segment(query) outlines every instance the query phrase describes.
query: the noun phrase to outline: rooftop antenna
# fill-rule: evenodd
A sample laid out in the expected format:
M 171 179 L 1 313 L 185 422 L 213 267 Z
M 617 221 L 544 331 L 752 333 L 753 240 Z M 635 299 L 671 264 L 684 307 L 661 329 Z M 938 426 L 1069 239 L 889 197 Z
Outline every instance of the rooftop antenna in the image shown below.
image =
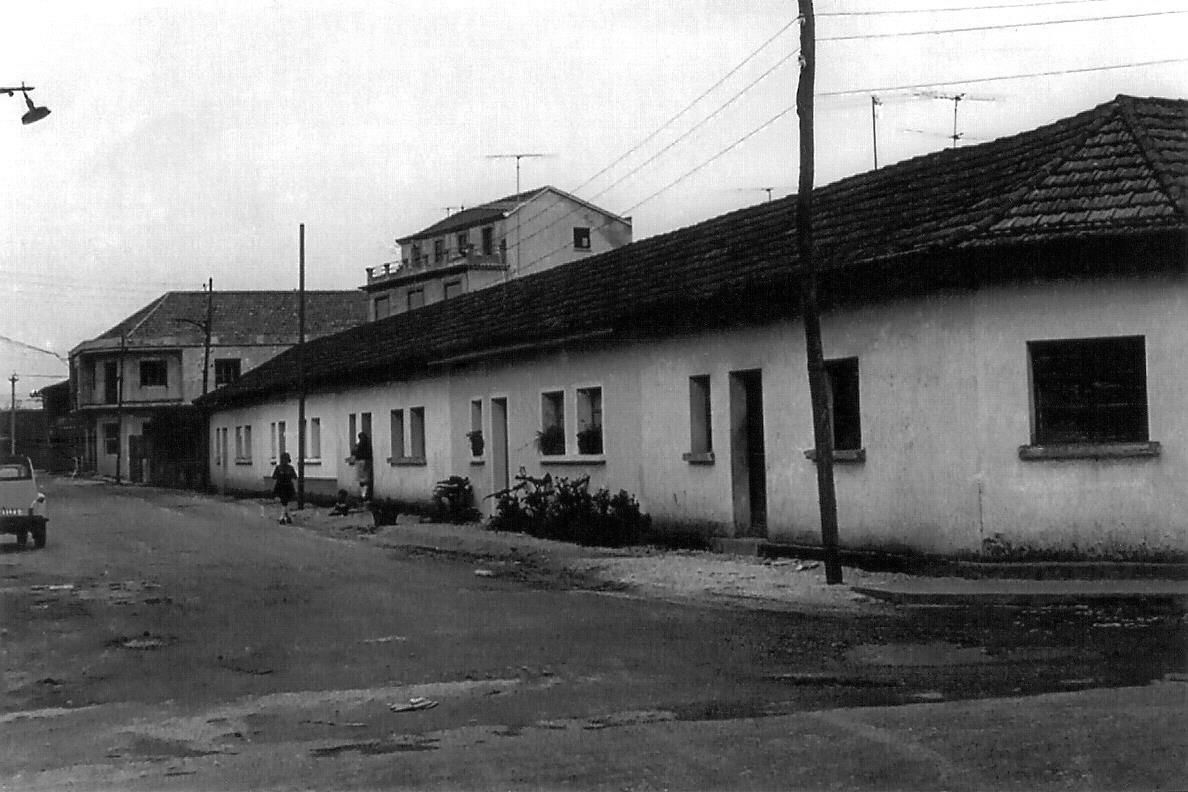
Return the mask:
M 957 147 L 959 141 L 963 136 L 958 130 L 958 109 L 961 101 L 980 101 L 991 102 L 998 101 L 998 97 L 974 95 L 963 92 L 951 94 L 946 94 L 935 91 L 918 91 L 915 95 L 924 98 L 941 99 L 953 102 L 953 131 L 950 136 L 953 148 Z
M 516 163 L 516 194 L 518 202 L 521 190 L 520 181 L 520 160 L 526 158 L 541 158 L 549 155 L 542 153 L 506 153 L 504 154 L 485 155 L 487 159 L 510 159 L 514 158 Z M 520 245 L 520 221 L 519 214 L 517 211 L 516 216 L 516 272 L 519 273 L 521 256 Z
M 747 188 L 736 188 L 735 192 L 750 192 L 761 191 L 767 193 L 767 201 L 771 201 L 773 197 L 773 191 L 778 188 L 772 187 L 751 187 Z
M 448 206 L 443 208 L 446 213 L 446 217 L 450 217 L 454 210 L 460 211 L 464 210 L 464 206 L 458 205 L 460 206 Z

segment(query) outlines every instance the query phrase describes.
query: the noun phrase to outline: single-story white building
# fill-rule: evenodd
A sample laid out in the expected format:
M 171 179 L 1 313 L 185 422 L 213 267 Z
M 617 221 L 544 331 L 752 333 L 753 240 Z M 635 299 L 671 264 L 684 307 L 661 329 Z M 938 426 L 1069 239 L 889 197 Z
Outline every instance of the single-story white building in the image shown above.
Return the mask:
M 814 192 L 814 223 L 821 275 L 823 337 L 831 390 L 841 546 L 967 555 L 1181 558 L 1188 546 L 1188 363 L 1188 101 L 1124 97 L 1036 130 L 975 146 L 945 150 L 823 186 Z M 304 348 L 308 419 L 306 472 L 312 488 L 352 487 L 349 439 L 368 430 L 375 448 L 375 493 L 380 498 L 425 502 L 435 482 L 455 474 L 469 476 L 479 499 L 506 487 L 517 471 L 591 477 L 591 485 L 630 491 L 658 525 L 800 543 L 820 543 L 810 404 L 798 294 L 793 197 L 754 206 L 566 266 L 317 340 Z M 210 415 L 212 480 L 231 490 L 262 491 L 280 451 L 297 451 L 297 356 L 289 351 L 202 400 Z

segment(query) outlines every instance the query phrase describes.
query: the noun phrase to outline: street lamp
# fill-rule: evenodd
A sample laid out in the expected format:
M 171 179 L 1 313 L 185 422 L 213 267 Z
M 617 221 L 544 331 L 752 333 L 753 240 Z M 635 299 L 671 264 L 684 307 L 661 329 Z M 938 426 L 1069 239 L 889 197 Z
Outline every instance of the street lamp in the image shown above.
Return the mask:
M 49 115 L 51 111 L 47 108 L 43 106 L 35 106 L 29 96 L 29 91 L 34 90 L 34 87 L 28 87 L 23 84 L 19 87 L 0 87 L 0 93 L 5 93 L 11 97 L 17 92 L 23 93 L 28 109 L 28 110 L 22 117 L 22 123 L 26 125 L 33 123 L 42 119 Z

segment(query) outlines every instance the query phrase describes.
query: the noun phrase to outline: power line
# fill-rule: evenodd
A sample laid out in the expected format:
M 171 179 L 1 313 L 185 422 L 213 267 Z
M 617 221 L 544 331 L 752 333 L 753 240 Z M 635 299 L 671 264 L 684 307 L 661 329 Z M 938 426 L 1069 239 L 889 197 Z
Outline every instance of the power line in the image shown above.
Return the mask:
M 907 37 L 1006 29 L 1012 29 L 1063 24 L 1081 23 L 1185 14 L 1188 10 L 1149 12 L 1130 14 L 1017 23 L 916 31 L 858 34 L 817 38 L 817 41 L 836 41 Z
M 1013 9 L 1104 2 L 1110 2 L 1114 0 L 1047 0 L 1043 2 L 1031 2 L 1027 3 L 948 7 L 942 8 L 851 11 L 830 12 L 816 13 L 815 17 L 851 17 L 918 14 Z
M 940 85 L 948 85 L 1002 81 L 1028 78 L 1131 68 L 1171 63 L 1188 62 L 1188 57 L 1074 69 L 1058 70 L 980 78 L 872 88 L 859 88 L 817 93 L 817 96 L 841 96 L 853 94 L 864 94 L 933 87 Z M 666 185 L 630 207 L 625 212 L 630 212 L 652 200 L 718 159 L 748 139 L 795 110 L 794 104 L 787 107 L 715 154 Z M 563 245 L 529 262 L 521 272 L 529 270 L 534 265 L 568 246 Z M 601 224 L 598 228 L 606 226 L 608 221 Z
M 1188 58 L 1173 58 L 1167 59 L 1111 65 L 1015 74 L 991 77 L 962 79 L 869 88 L 860 88 L 821 92 L 815 95 L 821 97 L 888 92 L 928 88 L 946 85 L 960 85 L 1013 80 L 1035 77 L 1052 76 L 1103 71 L 1187 62 Z

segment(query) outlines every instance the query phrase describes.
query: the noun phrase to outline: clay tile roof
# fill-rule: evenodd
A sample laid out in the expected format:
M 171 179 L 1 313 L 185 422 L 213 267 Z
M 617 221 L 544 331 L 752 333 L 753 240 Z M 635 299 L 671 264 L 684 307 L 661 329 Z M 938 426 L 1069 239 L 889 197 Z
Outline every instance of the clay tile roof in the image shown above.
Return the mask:
M 973 146 L 943 150 L 822 186 L 814 191 L 814 234 L 822 270 L 853 273 L 852 282 L 872 267 L 978 249 L 1008 249 L 1011 245 L 1106 238 L 1139 233 L 1188 233 L 1188 101 L 1121 97 L 1098 107 L 1028 132 Z M 432 361 L 590 334 L 621 332 L 650 317 L 689 314 L 708 320 L 714 315 L 759 316 L 751 306 L 788 287 L 790 267 L 795 268 L 795 196 L 743 209 L 592 257 L 323 338 L 306 346 L 308 384 L 391 380 L 418 374 Z M 207 398 L 212 406 L 248 399 L 291 387 L 297 379 L 294 354 L 280 355 Z
M 401 243 L 427 237 L 439 236 L 493 222 L 503 217 L 521 204 L 550 188 L 545 186 L 494 200 L 481 205 L 461 210 L 415 233 L 397 240 Z
M 297 293 L 293 291 L 214 291 L 212 301 L 212 339 L 219 344 L 293 343 L 297 332 Z M 206 319 L 207 293 L 202 291 L 173 291 L 166 293 L 93 340 L 117 339 L 124 334 L 131 345 L 201 345 L 204 340 L 200 325 Z M 306 291 L 306 326 L 308 338 L 340 332 L 367 320 L 367 296 L 357 290 L 345 291 Z

